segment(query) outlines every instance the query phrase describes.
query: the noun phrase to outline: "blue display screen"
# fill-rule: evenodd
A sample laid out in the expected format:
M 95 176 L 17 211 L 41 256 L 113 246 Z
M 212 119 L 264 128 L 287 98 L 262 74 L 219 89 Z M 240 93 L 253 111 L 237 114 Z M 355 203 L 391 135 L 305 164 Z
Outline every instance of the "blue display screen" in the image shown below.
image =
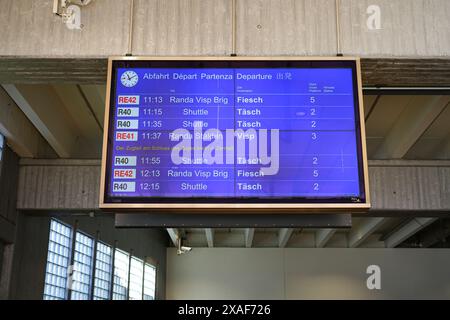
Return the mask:
M 183 199 L 229 201 L 256 201 L 274 199 L 304 202 L 343 199 L 348 202 L 361 202 L 364 198 L 364 183 L 361 162 L 361 143 L 355 70 L 351 66 L 309 67 L 282 67 L 272 68 L 241 65 L 232 67 L 171 67 L 169 62 L 167 67 L 118 66 L 114 71 L 109 114 L 109 139 L 105 193 L 108 199 L 135 199 L 139 202 Z

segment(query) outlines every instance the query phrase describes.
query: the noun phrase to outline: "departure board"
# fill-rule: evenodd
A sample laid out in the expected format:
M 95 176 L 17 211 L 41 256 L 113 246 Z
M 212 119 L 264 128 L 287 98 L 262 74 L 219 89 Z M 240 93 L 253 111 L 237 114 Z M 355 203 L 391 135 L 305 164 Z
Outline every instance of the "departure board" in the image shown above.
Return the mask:
M 230 58 L 222 60 L 124 60 L 110 61 L 110 86 L 106 120 L 108 127 L 105 135 L 102 203 L 161 204 L 265 204 L 367 204 L 365 148 L 362 138 L 361 105 L 357 60 L 318 61 L 292 60 L 243 60 Z

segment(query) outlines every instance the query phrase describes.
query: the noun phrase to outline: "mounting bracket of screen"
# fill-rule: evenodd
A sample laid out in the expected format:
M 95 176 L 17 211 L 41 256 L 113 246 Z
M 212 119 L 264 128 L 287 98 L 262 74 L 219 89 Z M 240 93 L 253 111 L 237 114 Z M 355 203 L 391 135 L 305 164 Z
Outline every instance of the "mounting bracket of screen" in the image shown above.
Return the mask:
M 370 208 L 368 176 L 360 63 L 359 58 L 336 57 L 113 57 L 109 59 L 99 206 L 103 210 L 185 213 L 287 213 L 317 212 L 326 213 L 364 211 Z

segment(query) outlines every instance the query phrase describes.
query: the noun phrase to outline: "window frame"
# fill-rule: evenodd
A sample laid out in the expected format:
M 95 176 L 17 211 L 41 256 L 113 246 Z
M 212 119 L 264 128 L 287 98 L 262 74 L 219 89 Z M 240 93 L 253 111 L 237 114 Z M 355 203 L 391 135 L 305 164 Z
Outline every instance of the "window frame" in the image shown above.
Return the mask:
M 63 222 L 57 219 L 51 218 L 49 225 L 48 240 L 47 251 L 46 264 L 44 276 L 44 283 L 43 300 L 68 300 L 69 296 L 68 283 L 70 274 L 69 271 L 71 266 L 73 243 L 72 239 L 74 232 L 74 228 L 69 224 Z M 66 275 L 64 280 L 65 284 L 65 287 L 60 287 L 50 283 L 47 283 L 47 275 L 61 277 L 58 275 L 49 272 L 49 262 L 60 267 L 65 268 L 50 261 L 49 260 L 51 254 L 58 254 L 50 250 L 50 245 L 53 241 L 56 245 L 62 246 L 60 242 L 56 242 L 55 240 L 51 240 L 51 236 L 52 232 L 60 234 L 59 232 L 52 229 L 52 222 L 53 222 L 69 229 L 70 232 L 68 237 L 69 241 L 69 246 L 63 248 L 68 249 L 68 254 L 66 258 L 68 262 L 66 269 Z M 55 296 L 48 295 L 46 292 L 47 285 L 53 287 L 57 287 L 64 290 L 64 298 L 60 298 Z M 47 297 L 57 298 L 55 299 L 48 299 Z
M 97 239 L 95 246 L 96 247 L 95 249 L 96 253 L 95 255 L 96 257 L 94 265 L 94 272 L 92 284 L 92 293 L 91 300 L 111 300 L 112 294 L 112 288 L 114 261 L 114 254 L 115 246 L 110 245 L 103 241 Z M 110 250 L 109 273 L 107 299 L 104 299 L 100 297 L 98 297 L 102 299 L 94 299 L 98 296 L 95 295 L 96 284 L 95 286 L 95 281 L 97 278 L 97 271 L 101 270 L 99 271 L 106 272 L 103 270 L 97 269 L 98 255 L 98 245 L 102 245 L 108 247 Z M 105 261 L 101 261 L 99 262 L 106 263 Z M 107 280 L 101 279 L 99 280 L 103 281 Z M 106 254 L 103 251 L 102 254 Z M 99 289 L 106 290 L 102 288 L 101 288 Z
M 129 300 L 129 296 L 130 278 L 130 267 L 132 254 L 128 252 L 117 247 L 115 247 L 115 249 L 114 256 L 115 256 L 113 264 L 114 265 L 113 274 L 113 284 L 112 282 L 113 289 L 111 295 L 111 300 L 119 300 L 117 301 L 124 300 Z M 115 284 L 116 268 L 116 262 L 115 257 L 116 259 L 117 252 L 127 255 L 128 264 L 127 273 L 126 286 L 126 290 L 125 299 L 114 299 L 114 293 L 115 295 L 114 288 Z
M 130 263 L 129 282 L 129 290 L 128 288 L 129 294 L 129 300 L 143 300 L 144 294 L 144 279 L 145 265 L 145 261 L 142 259 L 135 256 L 131 256 Z M 132 274 L 131 269 L 132 271 L 132 262 L 133 260 L 136 261 L 141 264 L 142 268 L 142 274 L 140 275 L 141 279 L 140 284 L 140 290 L 141 296 L 140 294 L 140 299 L 131 299 L 131 295 L 130 294 L 132 290 L 131 291 L 132 281 L 132 275 L 134 276 L 138 276 L 139 278 L 139 275 Z
M 144 265 L 144 270 L 143 289 L 143 300 L 149 301 L 153 301 L 144 299 L 145 297 L 145 282 L 146 277 L 145 268 L 148 266 L 154 270 L 154 283 L 153 300 L 157 300 L 157 288 L 158 290 L 157 284 L 158 268 L 157 263 L 149 262 L 145 262 Z
M 70 300 L 74 300 L 72 298 L 74 293 L 87 294 L 87 299 L 80 299 L 83 300 L 92 300 L 92 288 L 93 274 L 95 262 L 95 258 L 96 238 L 87 234 L 86 232 L 81 231 L 77 228 L 76 228 L 73 239 L 72 260 L 72 283 L 70 287 L 67 288 L 70 290 Z M 81 284 L 89 286 L 87 293 L 81 292 L 73 289 L 75 272 L 78 272 L 82 274 L 82 276 L 87 276 L 83 272 L 79 270 L 75 270 L 75 255 L 77 252 L 76 250 L 77 238 L 78 233 L 79 234 L 92 240 L 92 253 L 90 257 L 91 263 L 89 267 L 89 280 L 87 284 L 79 281 Z M 81 255 L 88 256 L 81 252 L 77 253 Z M 81 245 L 85 246 L 85 243 L 81 242 Z M 83 262 L 77 262 L 85 265 L 87 265 Z

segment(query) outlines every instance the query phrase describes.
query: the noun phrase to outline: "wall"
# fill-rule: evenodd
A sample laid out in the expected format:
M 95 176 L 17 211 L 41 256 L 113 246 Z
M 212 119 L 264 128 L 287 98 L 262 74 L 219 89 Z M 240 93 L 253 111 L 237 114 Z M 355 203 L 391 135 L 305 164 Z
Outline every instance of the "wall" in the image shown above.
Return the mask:
M 3 152 L 3 158 L 1 162 L 0 171 L 0 239 L 7 243 L 10 243 L 14 242 L 15 227 L 17 222 L 17 213 L 16 209 L 18 180 L 19 174 L 19 157 L 5 144 Z
M 4 245 L 2 241 L 0 239 L 0 277 L 2 273 L 3 257 Z
M 17 190 L 19 171 L 19 158 L 5 143 L 2 158 L 0 165 L 0 299 L 7 299 L 9 295 L 11 281 L 12 263 L 14 256 L 14 245 L 16 233 L 17 219 L 18 216 L 16 208 L 17 196 Z
M 0 131 L 6 139 L 10 147 L 18 154 L 25 157 L 38 157 L 53 158 L 55 153 L 26 116 L 2 87 L 0 87 Z
M 136 56 L 148 55 L 153 56 L 163 55 L 228 56 L 235 52 L 238 56 L 263 55 L 335 56 L 338 52 L 348 56 L 361 56 L 364 86 L 449 86 L 450 62 L 450 28 L 446 28 L 450 17 L 450 0 L 339 0 L 340 7 L 336 9 L 336 0 L 236 0 L 236 13 L 232 9 L 232 0 L 135 0 L 133 8 L 131 0 L 94 1 L 82 9 L 81 20 L 84 27 L 80 30 L 70 30 L 62 23 L 61 18 L 52 13 L 53 0 L 0 0 L 0 44 L 0 83 L 69 83 L 104 84 L 106 77 L 106 57 L 130 53 Z M 369 15 L 368 8 L 375 5 L 380 9 L 380 28 L 368 28 Z M 232 24 L 234 15 L 236 23 L 234 29 Z
M 11 294 L 11 299 L 42 299 L 44 284 L 44 277 L 46 265 L 50 217 L 20 214 L 15 253 Z M 155 229 L 114 229 L 114 217 L 110 215 L 100 216 L 93 218 L 66 214 L 56 218 L 72 225 L 76 220 L 80 230 L 94 236 L 99 230 L 99 239 L 109 244 L 113 244 L 117 240 L 117 247 L 128 252 L 132 251 L 135 256 L 143 258 L 148 257 L 157 262 L 158 269 L 157 278 L 157 299 L 165 298 L 165 281 L 166 259 L 165 250 L 168 245 L 167 235 L 163 230 Z
M 168 248 L 167 253 L 167 276 L 166 299 L 173 299 L 450 299 L 450 250 L 444 249 L 262 249 L 195 248 L 189 253 L 178 257 L 174 248 Z M 366 268 L 373 263 L 381 267 L 381 290 L 368 290 L 366 286 L 367 275 Z
M 136 0 L 132 9 L 130 0 L 96 1 L 82 9 L 82 23 L 85 27 L 80 31 L 68 30 L 59 18 L 52 13 L 53 0 L 0 0 L 0 29 L 4 31 L 0 35 L 0 56 L 68 57 L 104 57 L 110 55 L 123 55 L 127 53 L 130 36 L 132 40 L 132 54 L 140 55 L 230 55 L 232 47 L 232 0 Z M 421 57 L 442 57 L 450 54 L 450 29 L 446 27 L 450 18 L 450 4 L 448 0 L 340 0 L 339 16 L 340 20 L 339 26 L 343 53 L 374 57 L 394 56 Z M 237 0 L 236 21 L 237 55 L 335 55 L 337 51 L 336 0 Z M 367 9 L 371 5 L 377 5 L 381 11 L 381 29 L 370 30 L 367 26 Z M 131 29 L 131 9 L 134 14 L 133 25 Z
M 419 161 L 390 160 L 386 161 L 369 161 L 370 188 L 372 205 L 372 211 L 390 212 L 395 211 L 407 211 L 425 215 L 441 213 L 450 210 L 450 178 L 450 161 Z M 91 160 L 35 160 L 23 159 L 20 164 L 19 190 L 17 208 L 24 210 L 60 210 L 64 209 L 81 210 L 98 210 L 98 198 L 100 175 L 99 161 Z

